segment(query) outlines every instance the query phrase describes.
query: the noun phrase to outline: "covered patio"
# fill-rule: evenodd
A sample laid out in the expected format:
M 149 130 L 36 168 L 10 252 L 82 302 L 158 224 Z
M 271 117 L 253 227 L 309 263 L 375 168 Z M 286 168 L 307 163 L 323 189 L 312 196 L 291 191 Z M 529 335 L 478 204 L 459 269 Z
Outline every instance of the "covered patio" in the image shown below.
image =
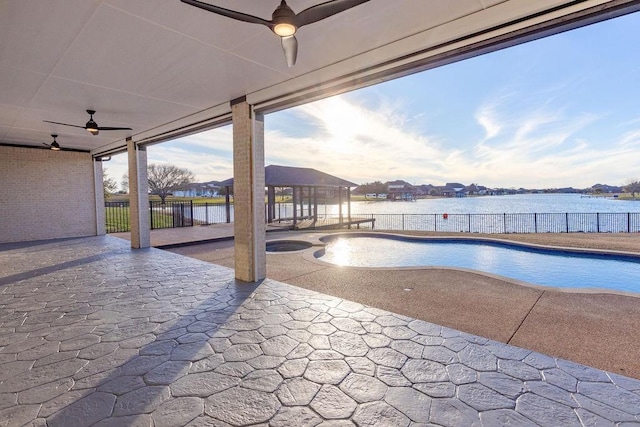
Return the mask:
M 270 113 L 450 63 L 640 10 L 640 0 L 590 0 L 586 1 L 468 0 L 440 3 L 407 1 L 395 2 L 367 1 L 301 29 L 296 34 L 300 47 L 298 62 L 291 68 L 283 56 L 280 40 L 261 25 L 253 25 L 211 13 L 176 0 L 158 6 L 149 0 L 87 2 L 83 0 L 69 0 L 62 4 L 30 1 L 6 3 L 0 18 L 2 56 L 0 61 L 0 180 L 2 184 L 0 243 L 105 234 L 102 163 L 117 153 L 127 152 L 131 214 L 132 248 L 149 248 L 147 150 L 149 146 L 233 123 L 233 155 L 236 214 L 236 278 L 249 282 L 265 278 L 263 202 L 264 174 L 264 119 Z M 274 6 L 268 2 L 220 0 L 217 5 L 256 16 L 270 16 Z M 297 12 L 318 4 L 312 0 L 297 0 L 293 7 Z M 50 150 L 54 140 L 62 150 Z
M 578 425 L 640 423 L 639 381 L 327 295 L 311 292 L 266 278 L 264 202 L 264 125 L 267 114 L 639 10 L 639 0 L 496 0 L 465 0 L 454 2 L 370 1 L 299 31 L 300 53 L 296 67 L 288 68 L 278 39 L 264 29 L 198 10 L 178 1 L 123 0 L 46 2 L 3 2 L 0 17 L 0 400 L 0 426 L 239 426 L 262 425 L 282 426 L 465 425 Z M 232 123 L 235 205 L 234 270 L 150 248 L 147 176 L 147 147 L 157 144 Z M 127 153 L 132 232 L 130 244 L 104 234 L 103 163 L 117 153 Z M 270 16 L 274 6 L 270 1 L 220 0 L 216 4 L 260 16 Z M 290 1 L 297 11 L 319 3 L 312 0 Z M 103 127 L 99 134 L 89 125 L 94 120 Z
M 0 367 L 0 419 L 5 426 L 253 426 L 414 426 L 427 424 L 449 426 L 474 425 L 581 425 L 640 423 L 640 381 L 497 342 L 441 326 L 271 280 L 250 284 L 234 279 L 234 270 L 155 249 L 131 251 L 127 242 L 109 235 L 51 241 L 0 245 Z

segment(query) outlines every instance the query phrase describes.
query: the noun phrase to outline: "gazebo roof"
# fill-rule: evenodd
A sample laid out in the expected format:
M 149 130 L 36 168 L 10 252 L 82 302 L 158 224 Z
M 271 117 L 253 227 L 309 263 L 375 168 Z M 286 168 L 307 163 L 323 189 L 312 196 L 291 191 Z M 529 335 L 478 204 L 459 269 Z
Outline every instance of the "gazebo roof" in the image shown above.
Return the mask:
M 292 167 L 275 165 L 270 165 L 265 167 L 265 186 L 274 186 L 291 187 L 295 186 L 318 187 L 355 187 L 359 185 L 357 184 L 311 168 Z M 233 186 L 233 177 L 219 183 L 223 186 Z

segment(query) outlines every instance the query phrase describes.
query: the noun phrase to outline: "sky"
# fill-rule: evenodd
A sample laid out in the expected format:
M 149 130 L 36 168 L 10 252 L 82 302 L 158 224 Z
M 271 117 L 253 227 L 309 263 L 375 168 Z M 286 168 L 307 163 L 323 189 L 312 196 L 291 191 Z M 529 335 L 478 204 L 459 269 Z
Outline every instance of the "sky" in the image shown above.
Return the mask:
M 275 113 L 265 116 L 265 164 L 314 168 L 357 183 L 402 179 L 413 184 L 443 185 L 448 182 L 473 183 L 490 187 L 527 188 L 589 187 L 597 183 L 621 185 L 640 175 L 640 12 L 420 73 Z M 231 125 L 149 147 L 148 163 L 170 163 L 193 171 L 198 182 L 227 179 L 233 175 Z M 104 165 L 108 175 L 119 181 L 126 170 L 126 157 L 123 153 Z

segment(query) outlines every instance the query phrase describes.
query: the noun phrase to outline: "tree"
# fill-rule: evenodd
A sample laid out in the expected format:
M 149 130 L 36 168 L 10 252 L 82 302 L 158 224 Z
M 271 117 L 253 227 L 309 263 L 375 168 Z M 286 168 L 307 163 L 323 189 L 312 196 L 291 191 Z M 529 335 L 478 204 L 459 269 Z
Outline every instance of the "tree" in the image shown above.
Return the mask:
M 376 181 L 372 183 L 366 183 L 361 185 L 356 189 L 358 194 L 383 194 L 387 193 L 387 185 L 379 181 Z
M 167 196 L 174 191 L 184 187 L 195 180 L 195 174 L 187 169 L 182 168 L 169 164 L 150 164 L 147 171 L 148 175 L 148 183 L 150 194 L 156 195 L 161 198 L 161 203 L 164 204 Z
M 127 194 L 129 193 L 129 180 L 128 173 L 124 173 L 122 177 L 121 184 L 121 188 L 124 193 Z
M 627 180 L 627 182 L 624 187 L 625 191 L 631 193 L 633 198 L 635 198 L 635 194 L 640 192 L 640 182 L 637 178 L 632 178 Z
M 107 169 L 103 167 L 103 188 L 104 196 L 105 200 L 112 194 L 116 192 L 118 187 L 117 183 L 114 178 L 108 176 Z

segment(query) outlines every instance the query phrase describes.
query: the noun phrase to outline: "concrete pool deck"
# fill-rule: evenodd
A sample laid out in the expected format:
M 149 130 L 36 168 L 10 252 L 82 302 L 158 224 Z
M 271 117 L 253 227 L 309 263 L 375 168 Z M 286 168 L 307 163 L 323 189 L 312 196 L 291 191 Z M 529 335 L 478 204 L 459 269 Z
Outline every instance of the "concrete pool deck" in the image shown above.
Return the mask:
M 340 267 L 311 261 L 303 252 L 269 253 L 267 257 L 267 277 L 277 280 L 471 333 L 640 379 L 640 297 L 611 293 L 580 292 L 524 286 L 482 274 L 450 269 L 359 269 Z M 640 239 L 635 235 L 611 234 L 545 234 L 541 235 L 478 235 L 485 237 L 556 246 L 576 247 L 640 253 Z M 205 244 L 169 249 L 174 252 L 233 268 L 233 241 L 222 241 Z M 315 242 L 322 233 L 297 232 L 268 233 L 267 239 L 306 239 Z M 460 237 L 459 232 L 450 235 Z M 410 233 L 428 235 L 432 233 Z
M 237 283 L 231 269 L 157 249 L 131 250 L 123 240 L 108 236 L 0 245 L 0 425 L 13 426 L 275 426 L 544 425 L 640 425 L 640 381 L 505 344 L 424 321 L 268 279 L 258 284 Z
M 235 281 L 232 269 L 156 249 L 131 250 L 123 240 L 108 236 L 0 245 L 0 425 L 5 426 L 289 426 L 427 426 L 515 425 L 528 426 L 640 425 L 640 380 L 621 376 L 362 304 L 269 279 L 255 285 Z

